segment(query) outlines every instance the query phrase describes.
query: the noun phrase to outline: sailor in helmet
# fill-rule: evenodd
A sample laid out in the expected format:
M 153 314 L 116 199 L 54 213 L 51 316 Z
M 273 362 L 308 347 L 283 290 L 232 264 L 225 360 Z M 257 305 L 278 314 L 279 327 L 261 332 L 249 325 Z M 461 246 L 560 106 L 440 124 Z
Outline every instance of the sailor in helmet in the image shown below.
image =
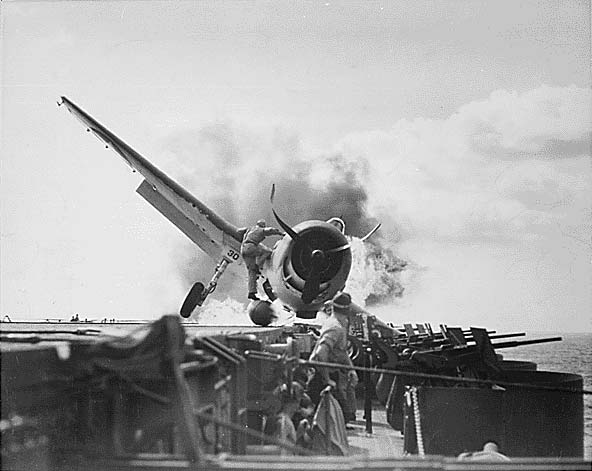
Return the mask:
M 274 235 L 283 235 L 283 232 L 273 227 L 266 227 L 266 221 L 260 218 L 255 225 L 247 229 L 244 235 L 241 247 L 241 253 L 248 271 L 248 299 L 254 300 L 258 300 L 257 293 L 257 278 L 260 273 L 260 268 L 265 260 L 271 255 L 272 250 L 262 243 L 266 237 Z
M 351 297 L 347 292 L 338 293 L 331 301 L 327 303 L 326 312 L 330 315 L 324 322 L 321 329 L 320 336 L 310 356 L 311 361 L 335 363 L 353 367 L 353 363 L 348 354 L 347 347 L 347 340 L 350 317 L 356 314 L 355 310 L 352 308 Z M 309 382 L 309 393 L 314 402 L 318 402 L 320 391 L 328 385 L 332 386 L 335 397 L 341 406 L 344 416 L 345 422 L 354 421 L 356 408 L 355 393 L 355 387 L 359 381 L 356 371 L 352 369 L 345 371 L 317 366 L 315 377 Z

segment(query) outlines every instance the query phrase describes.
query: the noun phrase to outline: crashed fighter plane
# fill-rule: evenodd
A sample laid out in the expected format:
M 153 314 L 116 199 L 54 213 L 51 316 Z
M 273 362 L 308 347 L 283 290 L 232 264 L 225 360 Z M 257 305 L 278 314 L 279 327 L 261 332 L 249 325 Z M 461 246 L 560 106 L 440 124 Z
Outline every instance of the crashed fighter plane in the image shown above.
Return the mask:
M 339 291 L 343 290 L 351 268 L 352 258 L 350 245 L 343 232 L 344 224 L 336 217 L 328 221 L 310 220 L 302 222 L 292 227 L 280 218 L 272 207 L 275 218 L 286 234 L 276 243 L 270 256 L 261 268 L 261 273 L 264 279 L 263 288 L 270 301 L 259 301 L 250 304 L 249 309 L 272 313 L 270 302 L 279 299 L 287 309 L 295 311 L 297 316 L 303 318 L 314 318 L 319 308 Z M 136 191 L 206 253 L 217 262 L 214 274 L 206 287 L 200 281 L 194 284 L 180 310 L 182 317 L 189 317 L 196 306 L 200 306 L 215 289 L 220 278 L 227 269 L 236 270 L 238 265 L 242 265 L 241 244 L 245 231 L 226 221 L 152 164 L 131 147 L 67 98 L 62 96 L 57 105 L 63 105 L 108 147 L 114 149 L 134 171 L 138 171 L 144 178 Z M 361 240 L 367 239 L 378 229 L 378 225 Z M 271 197 L 272 205 L 275 191 L 273 186 Z M 244 277 L 245 269 L 238 268 Z

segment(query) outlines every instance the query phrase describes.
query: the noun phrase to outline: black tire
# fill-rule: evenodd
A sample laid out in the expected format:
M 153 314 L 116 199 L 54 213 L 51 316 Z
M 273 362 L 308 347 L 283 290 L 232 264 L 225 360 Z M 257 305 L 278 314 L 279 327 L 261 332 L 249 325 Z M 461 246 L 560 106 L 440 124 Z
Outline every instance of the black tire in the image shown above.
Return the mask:
M 203 302 L 202 298 L 205 286 L 200 282 L 196 282 L 192 287 L 186 297 L 181 307 L 180 311 L 180 315 L 184 318 L 189 318 L 194 309 Z

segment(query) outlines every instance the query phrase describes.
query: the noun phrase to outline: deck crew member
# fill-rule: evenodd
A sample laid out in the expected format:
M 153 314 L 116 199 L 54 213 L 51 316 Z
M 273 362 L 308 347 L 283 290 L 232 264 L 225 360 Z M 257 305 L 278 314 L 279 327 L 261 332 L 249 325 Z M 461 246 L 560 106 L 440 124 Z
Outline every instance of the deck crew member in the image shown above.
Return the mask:
M 272 250 L 262 243 L 266 237 L 274 235 L 283 235 L 283 232 L 273 227 L 266 227 L 266 221 L 262 219 L 257 221 L 256 225 L 246 230 L 241 247 L 241 253 L 248 271 L 248 299 L 254 300 L 258 300 L 257 293 L 257 278 L 260 273 L 260 268 L 265 260 L 271 255 Z
M 304 420 L 302 426 L 294 422 L 295 417 L 299 410 L 303 399 L 306 395 L 304 391 L 304 387 L 297 382 L 292 382 L 290 390 L 285 383 L 275 388 L 272 394 L 279 404 L 279 410 L 266 421 L 265 429 L 265 433 L 280 440 L 296 446 L 298 438 L 302 438 L 302 443 L 305 443 L 304 436 L 308 422 Z M 290 454 L 286 449 L 282 449 L 281 455 Z M 296 426 L 298 426 L 299 432 L 297 432 Z
M 484 446 L 482 451 L 474 452 L 466 452 L 459 455 L 458 458 L 460 460 L 475 461 L 510 461 L 510 458 L 500 452 L 499 447 L 497 443 L 493 441 L 488 441 Z
M 351 296 L 347 293 L 338 293 L 329 304 L 330 315 L 324 322 L 321 329 L 320 336 L 310 356 L 311 361 L 335 363 L 354 367 L 347 351 L 347 338 L 349 327 L 349 316 L 355 314 L 351 307 Z M 333 387 L 335 396 L 341 406 L 346 422 L 355 420 L 356 405 L 355 396 L 355 387 L 359 381 L 356 371 L 350 368 L 346 373 L 340 370 L 332 370 L 322 367 L 317 367 L 315 376 L 309 384 L 309 393 L 314 402 L 318 402 L 320 391 L 328 385 Z

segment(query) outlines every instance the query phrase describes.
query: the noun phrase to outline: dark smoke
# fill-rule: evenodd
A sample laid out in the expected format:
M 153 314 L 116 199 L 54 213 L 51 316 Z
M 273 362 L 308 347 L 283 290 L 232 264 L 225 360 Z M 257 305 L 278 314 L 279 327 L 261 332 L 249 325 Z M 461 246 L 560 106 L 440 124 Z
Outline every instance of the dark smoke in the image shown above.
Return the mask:
M 265 189 L 262 198 L 269 209 L 269 181 L 275 181 L 277 193 L 276 200 L 276 210 L 294 225 L 304 220 L 314 219 L 319 220 L 327 220 L 332 217 L 341 217 L 346 224 L 347 235 L 362 236 L 370 230 L 376 224 L 376 220 L 366 213 L 367 194 L 356 173 L 356 166 L 348 162 L 340 155 L 319 157 L 313 161 L 301 161 L 297 164 L 298 172 L 291 174 L 290 163 L 279 173 L 270 178 L 269 174 L 261 178 L 261 187 Z M 312 184 L 315 172 L 319 171 L 318 167 L 326 168 L 330 173 L 328 182 L 320 188 Z
M 265 218 L 269 225 L 277 225 L 271 211 L 270 196 L 271 184 L 276 184 L 275 209 L 291 226 L 308 219 L 326 220 L 332 217 L 340 217 L 346 222 L 346 234 L 361 238 L 378 223 L 366 210 L 368 195 L 361 181 L 366 171 L 366 161 L 351 162 L 339 154 L 322 156 L 312 159 L 304 159 L 299 139 L 278 131 L 267 137 L 249 133 L 227 124 L 215 124 L 196 131 L 177 133 L 168 138 L 164 145 L 173 162 L 167 173 L 208 206 L 230 222 L 240 227 L 253 224 L 257 219 Z M 374 236 L 372 247 L 368 252 L 371 261 L 382 271 L 383 285 L 379 291 L 367 298 L 367 303 L 377 303 L 402 294 L 403 290 L 395 275 L 406 265 L 388 249 L 382 247 L 380 236 Z M 189 241 L 184 241 L 177 251 L 179 271 L 188 289 L 197 280 L 207 283 L 216 264 Z M 222 294 L 242 299 L 246 290 L 244 283 L 230 276 L 224 276 L 218 289 Z

